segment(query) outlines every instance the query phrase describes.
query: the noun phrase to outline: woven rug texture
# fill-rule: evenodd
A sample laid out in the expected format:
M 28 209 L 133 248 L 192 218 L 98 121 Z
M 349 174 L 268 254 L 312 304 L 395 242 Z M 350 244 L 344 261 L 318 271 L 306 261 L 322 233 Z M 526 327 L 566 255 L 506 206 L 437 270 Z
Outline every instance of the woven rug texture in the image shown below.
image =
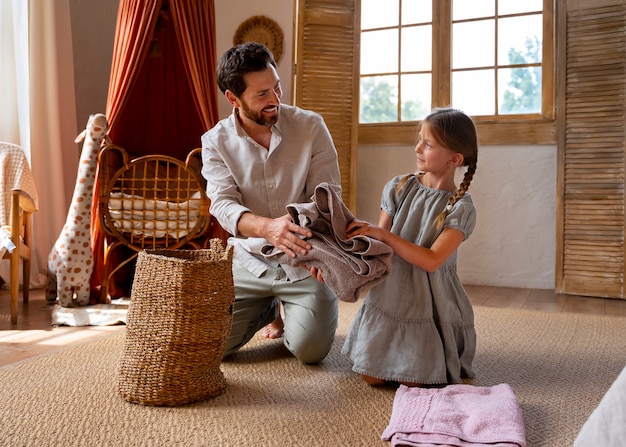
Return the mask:
M 194 404 L 178 407 L 151 407 L 128 403 L 117 394 L 116 372 L 124 341 L 124 331 L 5 367 L 0 369 L 0 446 L 180 446 L 335 446 L 366 447 L 391 445 L 379 439 L 389 421 L 395 391 L 393 387 L 371 388 L 351 371 L 351 363 L 339 352 L 358 304 L 342 303 L 340 307 L 340 323 L 335 343 L 328 357 L 318 366 L 303 365 L 290 355 L 280 340 L 266 340 L 257 335 L 246 347 L 221 365 L 228 387 L 222 395 Z M 626 318 L 504 309 L 475 306 L 478 341 L 477 353 L 474 364 L 477 377 L 471 384 L 485 386 L 507 383 L 514 389 L 523 412 L 528 446 L 571 446 L 581 427 L 626 364 Z

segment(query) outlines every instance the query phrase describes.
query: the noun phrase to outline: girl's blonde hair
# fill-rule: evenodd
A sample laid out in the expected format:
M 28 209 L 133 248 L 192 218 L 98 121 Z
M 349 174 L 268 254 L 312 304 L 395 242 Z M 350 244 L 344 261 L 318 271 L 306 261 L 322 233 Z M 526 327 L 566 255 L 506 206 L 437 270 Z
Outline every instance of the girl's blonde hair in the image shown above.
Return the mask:
M 475 124 L 470 117 L 460 110 L 449 108 L 435 108 L 421 123 L 418 132 L 424 124 L 428 124 L 429 129 L 437 143 L 446 148 L 462 154 L 464 158 L 463 165 L 468 167 L 463 180 L 454 194 L 449 197 L 446 207 L 436 220 L 437 228 L 441 228 L 447 215 L 457 201 L 465 195 L 476 171 L 477 163 L 478 142 Z M 398 183 L 398 192 L 411 175 L 416 175 L 412 174 L 407 176 Z

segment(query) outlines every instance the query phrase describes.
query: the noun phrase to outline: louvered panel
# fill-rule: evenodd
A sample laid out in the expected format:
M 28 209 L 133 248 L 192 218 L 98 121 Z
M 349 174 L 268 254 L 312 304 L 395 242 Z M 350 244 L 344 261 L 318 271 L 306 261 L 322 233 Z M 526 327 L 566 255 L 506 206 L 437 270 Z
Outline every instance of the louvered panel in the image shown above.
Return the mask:
M 567 16 L 567 31 L 564 139 L 563 162 L 562 284 L 561 291 L 565 293 L 620 298 L 624 298 L 624 274 L 625 132 L 625 90 L 626 22 L 624 5 L 571 11 Z
M 356 163 L 358 95 L 354 94 L 355 78 L 358 69 L 357 32 L 355 25 L 357 18 L 355 0 L 324 1 L 316 0 L 300 0 L 298 15 L 298 45 L 296 60 L 295 101 L 298 106 L 318 112 L 323 116 L 331 133 L 337 149 L 342 178 L 343 198 L 346 204 L 354 211 L 356 202 L 356 174 L 355 169 Z

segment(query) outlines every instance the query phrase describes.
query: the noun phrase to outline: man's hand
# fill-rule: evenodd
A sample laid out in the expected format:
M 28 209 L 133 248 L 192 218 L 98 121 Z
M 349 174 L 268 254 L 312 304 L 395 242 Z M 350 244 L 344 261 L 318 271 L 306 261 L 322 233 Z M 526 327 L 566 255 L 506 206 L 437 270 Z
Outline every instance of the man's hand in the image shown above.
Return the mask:
M 262 236 L 266 239 L 275 247 L 281 250 L 293 258 L 297 257 L 297 254 L 305 255 L 313 247 L 302 237 L 307 238 L 312 237 L 312 232 L 292 222 L 290 215 L 285 215 L 279 218 L 269 219 L 266 221 L 262 231 Z

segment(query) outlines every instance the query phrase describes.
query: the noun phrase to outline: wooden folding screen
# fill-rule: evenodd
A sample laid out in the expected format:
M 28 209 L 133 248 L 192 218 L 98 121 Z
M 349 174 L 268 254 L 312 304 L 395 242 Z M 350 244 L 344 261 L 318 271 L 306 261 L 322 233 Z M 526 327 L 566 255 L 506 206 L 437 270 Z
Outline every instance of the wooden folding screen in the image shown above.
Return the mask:
M 559 18 L 559 53 L 563 55 L 556 73 L 560 73 L 558 108 L 559 132 L 557 245 L 556 290 L 561 293 L 618 298 L 624 298 L 625 259 L 624 254 L 625 216 L 626 108 L 626 6 L 623 1 L 601 0 L 590 2 L 579 0 L 562 0 Z
M 356 213 L 356 167 L 359 82 L 358 84 L 359 62 L 359 28 L 360 18 L 359 3 L 355 0 L 298 0 L 297 8 L 296 45 L 295 58 L 296 65 L 294 85 L 295 101 L 296 105 L 319 112 L 324 118 L 337 148 L 342 179 L 343 199 L 350 209 Z

